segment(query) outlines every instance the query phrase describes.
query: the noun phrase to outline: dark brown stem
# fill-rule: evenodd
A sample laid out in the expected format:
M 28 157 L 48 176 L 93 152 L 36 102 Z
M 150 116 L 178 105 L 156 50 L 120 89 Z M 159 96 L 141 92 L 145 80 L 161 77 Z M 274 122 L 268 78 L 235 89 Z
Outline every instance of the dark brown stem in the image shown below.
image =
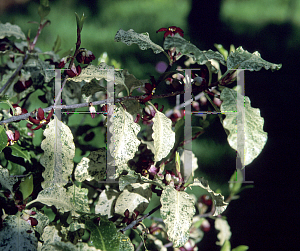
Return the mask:
M 153 209 L 148 213 L 142 217 L 138 219 L 137 219 L 129 224 L 129 225 L 124 228 L 119 230 L 119 231 L 123 233 L 128 230 L 132 228 L 137 224 L 149 216 L 155 212 L 159 209 L 160 209 L 161 205 L 158 206 Z
M 128 96 L 120 98 L 114 99 L 116 100 L 110 99 L 92 102 L 94 106 L 109 103 L 118 103 L 122 102 L 126 100 L 142 100 L 148 96 L 146 95 L 142 95 L 144 96 Z M 57 109 L 58 108 L 63 110 L 74 109 L 84 107 L 89 107 L 89 103 L 80 103 L 82 104 L 69 105 L 65 105 L 55 106 L 53 105 L 47 108 L 43 108 L 44 112 L 49 112 L 53 107 L 53 109 Z M 18 116 L 14 116 L 8 119 L 1 121 L 0 120 L 0 125 L 6 123 L 10 123 L 19 120 L 27 119 L 30 116 L 35 116 L 36 112 L 35 111 Z M 168 97 L 175 96 L 179 94 L 184 94 L 184 89 L 183 91 L 179 91 L 167 94 L 163 94 L 154 96 L 151 98 L 156 99 Z

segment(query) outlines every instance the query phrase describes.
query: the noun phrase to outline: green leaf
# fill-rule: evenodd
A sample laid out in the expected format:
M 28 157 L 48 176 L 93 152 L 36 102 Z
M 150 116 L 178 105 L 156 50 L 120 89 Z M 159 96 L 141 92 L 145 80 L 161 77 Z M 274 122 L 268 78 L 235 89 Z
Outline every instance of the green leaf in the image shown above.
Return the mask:
M 149 80 L 142 80 L 136 79 L 134 75 L 127 72 L 127 70 L 123 70 L 123 74 L 125 78 L 125 84 L 128 88 L 130 92 L 130 94 L 132 93 L 134 89 L 140 88 L 145 86 L 145 83 L 149 83 Z
M 120 241 L 120 237 L 117 231 L 116 227 L 114 223 L 103 218 L 101 218 L 100 222 L 100 226 L 96 225 L 93 221 L 89 220 L 88 219 L 85 223 L 86 227 L 90 230 L 91 234 L 90 238 L 94 246 L 102 251 L 119 251 Z
M 237 169 L 233 174 L 230 179 L 231 182 L 229 184 L 229 188 L 232 195 L 233 195 L 239 192 L 242 185 L 243 179 L 243 175 L 241 170 L 239 169 Z
M 175 134 L 172 129 L 172 123 L 171 119 L 167 118 L 164 114 L 159 111 L 153 106 L 155 108 L 156 112 L 156 113 L 153 119 L 153 132 L 152 137 L 154 141 L 154 145 L 155 151 L 154 155 L 155 161 L 156 162 L 160 161 L 161 159 L 166 157 L 169 153 L 173 147 L 175 142 Z
M 228 51 L 222 46 L 224 45 L 218 44 L 214 44 L 214 45 L 223 56 L 224 56 L 226 62 L 228 55 Z
M 49 222 L 51 222 L 55 219 L 56 215 L 52 210 L 52 209 L 46 206 L 44 206 L 41 210 L 43 211 L 45 215 L 49 218 Z
M 217 216 L 225 211 L 227 207 L 228 203 L 227 204 L 224 200 L 224 195 L 223 197 L 220 193 L 216 193 L 212 190 L 210 188 L 207 181 L 203 178 L 200 178 L 200 181 L 199 179 L 195 179 L 193 184 L 191 184 L 187 187 L 198 186 L 199 186 L 204 189 L 208 191 L 206 192 L 209 192 L 211 196 L 215 207 L 215 211 L 213 216 Z
M 162 47 L 152 42 L 150 38 L 148 33 L 137 33 L 132 29 L 125 31 L 121 28 L 116 34 L 114 40 L 116 42 L 122 42 L 129 46 L 133 44 L 133 43 L 138 45 L 141 50 L 146 50 L 150 48 L 156 54 L 163 52 L 164 50 Z
M 5 250 L 27 250 L 36 251 L 38 244 L 38 240 L 35 234 L 33 227 L 24 220 L 20 219 L 20 217 L 15 215 L 8 215 L 5 219 L 3 223 L 3 227 L 0 232 L 0 249 L 4 251 Z
M 122 193 L 121 193 L 117 199 L 115 207 L 115 213 L 124 216 L 124 212 L 125 212 L 127 208 L 131 214 L 134 210 L 136 210 L 140 212 L 138 213 L 143 213 L 146 209 L 147 208 L 152 196 L 151 185 L 152 184 L 144 184 L 134 183 L 125 187 L 125 188 Z
M 189 231 L 192 224 L 192 220 L 195 213 L 194 200 L 190 195 L 185 192 L 175 190 L 172 186 L 167 186 L 163 191 L 160 199 L 162 206 L 160 210 L 162 218 L 166 226 L 168 236 L 169 240 L 173 242 L 174 247 L 180 247 L 184 245 L 188 241 L 189 237 Z
M 229 240 L 226 240 L 222 247 L 220 251 L 231 251 L 231 245 Z
M 282 64 L 274 64 L 266 61 L 262 59 L 260 53 L 256 52 L 252 53 L 252 54 L 245 50 L 241 46 L 237 48 L 235 52 L 231 52 L 228 57 L 227 60 L 227 68 L 229 69 L 233 69 L 237 68 L 242 69 L 246 69 L 252 71 L 260 71 L 263 66 L 266 70 L 271 69 L 272 71 L 279 70 L 282 66 Z
M 134 251 L 134 247 L 129 238 L 125 235 L 120 235 L 120 246 L 119 251 Z
M 40 0 L 40 4 L 38 8 L 38 13 L 41 19 L 42 22 L 46 16 L 50 13 L 49 1 L 47 0 Z
M 127 163 L 131 159 L 133 158 L 140 144 L 140 142 L 137 137 L 140 130 L 140 126 L 136 123 L 134 123 L 132 115 L 127 112 L 121 107 L 115 107 L 113 115 L 109 118 L 111 122 L 111 126 L 109 127 L 109 131 L 113 134 L 110 140 L 109 149 L 111 154 L 115 161 L 114 165 L 119 166 Z
M 264 147 L 267 140 L 267 133 L 263 131 L 264 119 L 260 115 L 260 110 L 257 108 L 252 108 L 250 103 L 250 99 L 246 96 L 245 97 L 233 90 L 228 88 L 224 88 L 221 94 L 220 98 L 223 102 L 220 108 L 222 112 L 227 112 L 226 117 L 223 121 L 223 127 L 230 132 L 227 139 L 230 146 L 237 151 L 241 159 L 243 166 L 250 164 L 260 153 Z M 243 132 L 242 138 L 238 138 L 238 131 Z M 227 113 L 230 111 L 232 114 Z M 237 113 L 237 110 L 241 112 Z
M 245 245 L 241 245 L 233 249 L 231 250 L 233 251 L 245 251 L 249 249 L 249 247 Z
M 0 152 L 2 152 L 2 150 L 6 147 L 8 142 L 8 138 L 6 132 L 6 131 L 3 126 L 0 126 Z
M 181 56 L 186 55 L 190 57 L 200 65 L 203 65 L 208 64 L 212 67 L 212 71 L 217 74 L 217 70 L 216 68 L 212 66 L 211 62 L 208 60 L 215 60 L 224 65 L 226 65 L 223 55 L 218 52 L 212 51 L 213 50 L 203 51 L 199 50 L 196 46 L 191 43 L 183 38 L 178 34 L 176 34 L 173 37 L 169 36 L 166 37 L 164 43 L 164 49 L 169 50 L 174 47 L 176 48 L 176 52 L 182 54 L 177 58 L 178 60 Z
M 15 177 L 10 177 L 9 170 L 7 168 L 3 168 L 0 164 L 0 182 L 1 186 L 11 191 L 12 192 L 13 190 L 13 188 L 14 184 L 19 180 Z
M 17 38 L 18 39 L 22 38 L 20 39 L 26 40 L 26 37 L 24 33 L 22 32 L 20 27 L 16 25 L 13 25 L 7 22 L 8 23 L 4 24 L 0 23 L 0 39 L 4 39 L 2 38 L 7 37 L 13 36 Z
M 58 34 L 54 44 L 53 49 L 52 49 L 54 53 L 57 53 L 60 49 L 61 43 L 61 39 L 59 35 Z
M 81 89 L 81 93 L 82 95 L 86 95 L 88 97 L 96 93 L 97 92 L 101 91 L 106 93 L 108 89 L 100 85 L 99 81 L 93 79 L 89 82 L 84 84 Z
M 24 158 L 24 159 L 29 161 L 31 163 L 30 155 L 29 151 L 25 150 L 25 149 L 20 147 L 18 144 L 14 144 L 14 145 L 7 146 L 12 149 L 11 155 L 12 154 L 14 156 Z
M 79 29 L 81 33 L 83 27 L 84 21 L 86 18 L 85 16 L 84 18 L 84 12 L 81 17 L 81 19 L 75 11 L 76 20 L 77 24 L 77 29 Z
M 33 191 L 33 177 L 32 175 L 25 177 L 25 180 L 20 183 L 19 190 L 22 192 L 23 198 L 24 199 L 28 198 Z
M 49 123 L 43 133 L 45 137 L 41 144 L 41 148 L 44 150 L 44 153 L 40 159 L 40 163 L 46 168 L 43 174 L 44 181 L 42 183 L 42 187 L 45 188 L 51 186 L 55 183 L 59 183 L 67 181 L 70 174 L 72 173 L 74 164 L 73 159 L 75 155 L 75 145 L 73 141 L 73 135 L 69 127 L 57 119 L 57 118 L 54 114 L 54 119 Z

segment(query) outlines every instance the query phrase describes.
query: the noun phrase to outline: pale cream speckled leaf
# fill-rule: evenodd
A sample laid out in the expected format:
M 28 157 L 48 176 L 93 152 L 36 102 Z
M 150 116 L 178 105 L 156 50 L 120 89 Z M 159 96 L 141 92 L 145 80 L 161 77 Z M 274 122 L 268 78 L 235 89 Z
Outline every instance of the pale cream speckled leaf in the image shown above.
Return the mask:
M 20 27 L 16 25 L 13 25 L 7 22 L 6 24 L 1 24 L 0 22 L 0 39 L 4 39 L 2 38 L 7 37 L 13 36 L 17 38 L 17 39 L 22 38 L 20 39 L 26 40 L 25 34 L 22 32 Z
M 141 213 L 143 213 L 147 207 L 150 201 L 152 194 L 151 187 L 150 189 L 151 184 L 144 184 L 134 183 L 129 185 L 128 185 L 119 196 L 116 202 L 115 209 L 115 213 L 124 216 L 124 212 L 125 212 L 127 208 L 131 214 L 135 209 L 139 211 Z
M 192 220 L 195 213 L 194 199 L 190 195 L 185 192 L 175 190 L 172 186 L 167 186 L 163 191 L 160 199 L 162 206 L 160 210 L 162 218 L 166 226 L 168 237 L 173 243 L 175 247 L 180 247 L 184 245 L 188 241 L 189 237 L 189 230 L 192 224 Z
M 153 132 L 152 137 L 154 141 L 155 154 L 155 162 L 157 162 L 168 155 L 170 151 L 173 147 L 175 142 L 175 132 L 173 132 L 172 127 L 172 123 L 171 119 L 167 118 L 164 114 L 156 110 L 156 113 L 153 119 Z
M 271 69 L 271 71 L 279 70 L 282 66 L 281 64 L 274 64 L 262 59 L 260 53 L 257 51 L 251 54 L 246 50 L 244 50 L 241 45 L 240 47 L 239 47 L 234 51 L 236 52 L 230 52 L 230 53 L 227 59 L 227 68 L 229 69 L 233 69 L 237 67 L 241 69 L 246 69 L 251 71 L 256 70 L 254 71 L 259 71 L 263 68 L 267 69 L 265 70 Z
M 83 157 L 76 167 L 75 174 L 76 179 L 81 182 L 85 180 L 89 181 L 93 179 L 97 181 L 102 181 L 106 176 L 106 148 L 104 147 L 96 151 L 92 151 L 89 155 L 88 157 Z
M 127 112 L 121 107 L 115 107 L 113 116 L 110 117 L 112 125 L 108 130 L 112 133 L 111 142 L 109 146 L 110 153 L 115 160 L 115 165 L 118 166 L 122 165 L 127 164 L 128 160 L 133 159 L 134 155 L 138 149 L 140 142 L 137 137 L 140 130 L 140 126 L 134 122 L 132 115 Z
M 107 191 L 106 189 L 101 192 L 98 202 L 95 205 L 95 214 L 107 215 L 109 219 L 110 218 L 114 215 L 114 207 L 117 199 L 120 193 L 116 190 L 112 189 L 108 189 Z
M 206 190 L 209 192 L 212 198 L 212 200 L 215 206 L 215 211 L 213 216 L 217 216 L 225 211 L 228 205 L 229 204 L 224 201 L 224 196 L 221 195 L 223 194 L 217 193 L 216 193 L 212 190 L 210 188 L 207 181 L 203 178 L 200 178 L 200 181 L 199 179 L 195 179 L 193 184 L 191 184 L 187 187 L 198 186 Z
M 1 186 L 6 188 L 7 189 L 11 191 L 13 191 L 13 185 L 19 180 L 15 177 L 10 177 L 9 172 L 9 170 L 5 168 L 3 168 L 0 164 L 0 182 Z
M 237 150 L 242 162 L 243 166 L 249 164 L 259 155 L 267 141 L 267 133 L 263 131 L 264 119 L 260 115 L 260 110 L 257 108 L 252 108 L 250 103 L 250 99 L 246 96 L 245 97 L 241 95 L 234 90 L 228 88 L 224 88 L 221 94 L 220 99 L 224 101 L 221 106 L 221 112 L 234 112 L 231 114 L 226 113 L 226 117 L 223 121 L 223 127 L 229 130 L 230 133 L 227 139 L 229 144 L 233 149 Z M 243 107 L 237 107 L 238 104 L 242 104 Z M 238 130 L 245 133 L 238 134 Z M 237 109 L 242 112 L 236 113 Z M 243 136 L 238 139 L 238 135 Z M 242 143 L 243 147 L 239 147 Z M 241 149 L 245 150 L 243 153 Z
M 41 142 L 41 147 L 44 151 L 44 153 L 40 159 L 40 163 L 46 168 L 43 174 L 44 181 L 42 182 L 42 186 L 44 189 L 51 186 L 56 183 L 63 183 L 68 181 L 68 176 L 71 175 L 74 166 L 73 159 L 75 155 L 75 145 L 73 141 L 73 136 L 71 131 L 67 125 L 58 120 L 54 114 L 54 118 L 48 125 L 44 132 L 45 139 Z
M 152 49 L 155 54 L 157 54 L 164 51 L 164 49 L 160 46 L 152 42 L 150 38 L 148 33 L 137 33 L 132 29 L 125 31 L 121 29 L 116 33 L 114 40 L 116 42 L 122 42 L 129 46 L 133 44 L 133 43 L 138 45 L 141 50 L 146 50 L 150 48 Z
M 89 213 L 90 212 L 89 208 L 87 194 L 89 189 L 81 188 L 81 189 L 75 186 L 69 187 L 68 190 L 55 184 L 51 187 L 46 188 L 39 193 L 37 199 L 34 200 L 27 204 L 27 207 L 33 203 L 38 202 L 42 203 L 49 206 L 55 206 L 59 211 L 65 212 L 72 211 L 73 214 L 76 211 Z
M 83 251 L 100 251 L 94 247 L 90 246 L 89 247 L 87 243 L 81 242 L 80 242 L 75 245 L 70 242 L 64 242 L 62 241 L 58 231 L 55 227 L 56 226 L 47 226 L 42 237 L 44 241 L 41 251 L 55 251 L 59 250 L 70 251 L 78 250 Z
M 215 243 L 218 245 L 223 246 L 223 245 L 225 241 L 230 239 L 231 235 L 232 234 L 230 230 L 230 226 L 229 226 L 227 221 L 221 218 L 217 218 L 215 221 L 215 229 L 220 231 L 217 236 L 219 240 L 219 241 Z

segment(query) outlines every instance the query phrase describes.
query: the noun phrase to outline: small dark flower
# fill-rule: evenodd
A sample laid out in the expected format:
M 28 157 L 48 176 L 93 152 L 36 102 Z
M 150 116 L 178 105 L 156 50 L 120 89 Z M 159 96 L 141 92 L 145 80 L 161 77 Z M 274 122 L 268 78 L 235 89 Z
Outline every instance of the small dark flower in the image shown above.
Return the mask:
M 38 111 L 37 119 L 34 119 L 30 116 L 29 118 L 30 122 L 34 123 L 35 125 L 39 125 L 35 128 L 31 130 L 36 130 L 40 129 L 43 125 L 45 125 L 49 123 L 52 116 L 54 112 L 54 109 L 52 108 L 47 118 L 44 117 L 44 112 L 42 108 L 39 108 Z
M 62 69 L 64 67 L 68 60 L 68 57 L 63 57 L 65 58 L 62 58 L 58 64 L 56 66 L 57 68 Z
M 142 119 L 144 123 L 144 124 L 148 124 L 152 123 L 152 120 L 156 113 L 156 111 L 151 105 L 147 105 L 149 106 L 146 106 L 143 110 L 146 115 L 143 116 Z M 158 109 L 158 105 L 156 102 L 154 105 L 156 109 Z M 158 110 L 161 112 L 162 112 L 164 108 L 163 104 L 162 107 L 162 108 Z
M 154 77 L 152 75 L 150 79 L 152 84 L 148 83 L 145 83 L 145 93 L 149 95 L 140 102 L 144 104 L 146 103 L 146 102 L 150 100 L 155 92 L 157 86 L 156 85 L 156 81 Z
M 32 79 L 30 77 L 27 81 L 24 77 L 20 77 L 20 79 L 16 82 L 14 86 L 14 90 L 18 93 L 19 93 L 29 88 L 33 83 Z
M 6 132 L 8 139 L 8 141 L 7 146 L 12 145 L 19 140 L 20 135 L 19 131 L 16 130 L 14 134 L 11 130 L 10 130 L 6 131 Z
M 175 26 L 171 26 L 167 28 L 160 28 L 160 29 L 156 31 L 156 33 L 165 31 L 164 38 L 165 38 L 169 35 L 173 36 L 172 37 L 177 33 L 182 37 L 185 35 L 183 33 L 185 32 L 180 28 Z
M 21 108 L 19 105 L 15 104 L 12 105 L 15 111 L 14 110 L 15 114 L 14 115 L 17 116 L 28 113 L 28 112 L 25 108 Z M 10 114 L 13 116 L 13 112 L 11 108 L 10 110 Z M 14 122 L 19 122 L 20 120 L 16 121 Z
M 88 64 L 92 61 L 95 60 L 95 57 L 92 52 L 83 48 L 82 48 L 78 54 L 77 53 L 76 59 L 79 63 Z
M 74 63 L 71 68 L 71 69 L 66 70 L 66 74 L 71 78 L 72 78 L 79 75 L 81 72 L 81 67 L 78 65 L 76 68 Z

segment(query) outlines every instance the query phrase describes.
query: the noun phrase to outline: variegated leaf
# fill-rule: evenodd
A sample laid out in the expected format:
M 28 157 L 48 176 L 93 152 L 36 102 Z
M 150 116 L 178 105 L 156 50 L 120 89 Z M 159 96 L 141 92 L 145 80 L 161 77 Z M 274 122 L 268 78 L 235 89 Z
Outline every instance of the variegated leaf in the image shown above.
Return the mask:
M 154 141 L 155 154 L 155 162 L 157 162 L 164 158 L 168 155 L 170 151 L 173 147 L 175 142 L 175 134 L 172 129 L 172 123 L 171 119 L 167 118 L 164 114 L 159 111 L 156 110 L 156 113 L 153 119 L 153 132 L 152 137 Z
M 116 202 L 115 209 L 115 213 L 124 216 L 124 212 L 125 212 L 127 208 L 131 214 L 135 209 L 139 211 L 141 213 L 143 213 L 147 207 L 150 201 L 152 194 L 151 187 L 150 189 L 151 184 L 144 184 L 134 183 L 129 185 L 128 185 L 119 196 Z
M 223 127 L 229 130 L 230 134 L 229 134 L 227 139 L 230 146 L 237 151 L 241 159 L 243 166 L 250 164 L 260 153 L 264 147 L 266 143 L 267 139 L 267 133 L 263 131 L 264 119 L 260 115 L 260 110 L 257 108 L 252 108 L 250 103 L 250 99 L 246 96 L 245 97 L 241 95 L 234 90 L 228 88 L 224 88 L 221 94 L 220 99 L 224 101 L 221 106 L 221 111 L 226 112 L 226 117 L 223 121 Z M 232 114 L 228 113 L 232 111 Z
M 121 107 L 119 109 L 117 106 L 114 110 L 114 114 L 110 117 L 111 123 L 111 127 L 110 125 L 109 131 L 112 133 L 111 142 L 109 146 L 110 153 L 114 158 L 116 166 L 127 164 L 128 160 L 132 159 L 135 153 L 138 149 L 140 142 L 137 137 L 140 130 L 140 126 L 134 122 L 131 114 L 130 114 Z
M 216 193 L 212 190 L 210 188 L 207 181 L 203 178 L 200 178 L 200 181 L 199 179 L 195 179 L 193 184 L 190 184 L 189 187 L 196 186 L 198 186 L 206 190 L 210 193 L 211 196 L 215 207 L 215 211 L 213 216 L 216 216 L 222 213 L 226 210 L 228 203 L 227 204 L 224 200 L 224 196 L 221 195 L 223 194 L 217 193 Z
M 45 188 L 52 186 L 53 184 L 64 183 L 68 182 L 68 176 L 72 174 L 74 164 L 73 163 L 73 159 L 75 155 L 75 145 L 73 141 L 73 136 L 71 131 L 67 125 L 58 120 L 54 114 L 54 118 L 48 125 L 44 132 L 45 139 L 41 142 L 41 147 L 44 151 L 44 155 L 40 158 L 40 162 L 45 168 L 43 175 L 44 180 L 42 183 L 42 187 Z
M 42 203 L 49 206 L 55 206 L 59 211 L 65 212 L 72 211 L 73 214 L 76 211 L 89 213 L 89 208 L 87 194 L 89 189 L 81 188 L 81 189 L 75 186 L 69 187 L 68 190 L 55 184 L 51 187 L 46 188 L 39 193 L 37 199 L 34 200 L 27 204 L 27 207 L 33 203 L 38 202 Z
M 184 245 L 188 241 L 189 237 L 189 230 L 192 224 L 192 220 L 195 213 L 195 209 L 194 202 L 193 198 L 187 193 L 182 191 L 176 191 L 172 186 L 167 186 L 163 191 L 160 199 L 162 206 L 160 210 L 162 218 L 166 226 L 168 237 L 173 243 L 175 247 L 180 247 Z

